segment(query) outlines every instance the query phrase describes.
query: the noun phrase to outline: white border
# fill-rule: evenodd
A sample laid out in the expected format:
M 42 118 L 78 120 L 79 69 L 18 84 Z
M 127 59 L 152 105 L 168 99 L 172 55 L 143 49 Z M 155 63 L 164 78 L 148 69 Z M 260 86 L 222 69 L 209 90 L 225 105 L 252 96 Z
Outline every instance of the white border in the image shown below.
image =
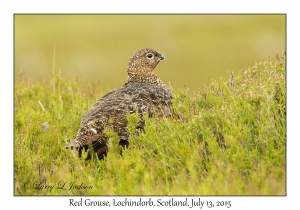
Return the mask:
M 159 0 L 143 1 L 74 1 L 61 1 L 53 0 L 51 1 L 3 1 L 1 4 L 1 16 L 0 20 L 1 28 L 0 36 L 1 70 L 0 84 L 1 96 L 0 123 L 1 133 L 1 183 L 0 188 L 1 198 L 0 205 L 7 209 L 18 207 L 36 209 L 42 209 L 65 208 L 69 206 L 69 201 L 70 197 L 13 197 L 13 153 L 12 149 L 13 133 L 13 120 L 12 116 L 13 112 L 13 14 L 16 13 L 207 13 L 287 13 L 287 92 L 287 158 L 288 162 L 287 179 L 287 197 L 200 197 L 204 200 L 232 200 L 232 209 L 283 209 L 298 206 L 299 179 L 299 133 L 295 131 L 299 130 L 299 112 L 300 108 L 299 99 L 299 76 L 300 48 L 299 44 L 300 36 L 299 30 L 300 20 L 298 5 L 285 1 L 259 1 L 255 0 L 249 1 L 166 1 Z M 93 199 L 113 199 L 113 197 L 90 197 Z M 118 197 L 115 199 L 121 199 L 124 197 Z M 81 197 L 74 197 L 75 200 Z M 160 197 L 154 197 L 155 200 Z

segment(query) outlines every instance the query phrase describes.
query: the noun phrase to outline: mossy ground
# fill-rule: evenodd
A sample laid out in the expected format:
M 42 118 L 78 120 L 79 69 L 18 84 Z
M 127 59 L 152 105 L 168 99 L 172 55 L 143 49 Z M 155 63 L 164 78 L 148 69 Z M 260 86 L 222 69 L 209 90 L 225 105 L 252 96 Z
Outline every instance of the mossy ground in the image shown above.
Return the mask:
M 280 58 L 276 61 L 263 61 L 245 69 L 238 75 L 231 74 L 228 78 L 220 78 L 194 95 L 187 94 L 187 89 L 173 88 L 174 96 L 173 104 L 177 118 L 163 119 L 147 118 L 145 132 L 130 138 L 130 148 L 120 156 L 117 135 L 108 131 L 111 137 L 107 159 L 103 161 L 96 159 L 84 161 L 77 157 L 77 153 L 65 149 L 65 145 L 76 133 L 82 118 L 104 93 L 99 84 L 86 83 L 61 77 L 59 73 L 53 73 L 51 81 L 42 80 L 35 84 L 22 80 L 15 84 L 14 137 L 14 195 L 21 195 L 285 195 L 286 191 L 286 85 L 285 58 Z M 128 116 L 130 122 L 129 131 L 135 133 L 134 125 L 137 120 L 135 114 Z M 70 188 L 72 182 L 79 186 L 86 186 L 86 189 Z

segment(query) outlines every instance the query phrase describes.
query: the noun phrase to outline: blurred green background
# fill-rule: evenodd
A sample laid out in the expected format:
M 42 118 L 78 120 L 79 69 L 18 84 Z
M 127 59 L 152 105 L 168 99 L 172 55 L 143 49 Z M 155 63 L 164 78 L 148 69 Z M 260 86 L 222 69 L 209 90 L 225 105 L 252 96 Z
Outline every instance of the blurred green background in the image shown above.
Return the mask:
M 113 89 L 123 85 L 127 77 L 126 69 L 129 59 L 137 50 L 147 47 L 152 48 L 164 54 L 167 59 L 156 66 L 155 73 L 166 83 L 181 87 L 185 85 L 193 92 L 221 76 L 226 77 L 231 70 L 236 73 L 257 61 L 270 58 L 275 59 L 276 51 L 285 50 L 286 28 L 286 15 L 281 15 L 14 15 L 15 37 L 14 44 L 15 50 L 15 82 L 24 79 L 30 79 L 34 82 L 39 80 L 42 76 L 50 80 L 52 69 L 54 45 L 56 48 L 56 69 L 61 68 L 63 76 L 76 79 L 79 75 L 85 81 L 99 82 L 105 88 Z

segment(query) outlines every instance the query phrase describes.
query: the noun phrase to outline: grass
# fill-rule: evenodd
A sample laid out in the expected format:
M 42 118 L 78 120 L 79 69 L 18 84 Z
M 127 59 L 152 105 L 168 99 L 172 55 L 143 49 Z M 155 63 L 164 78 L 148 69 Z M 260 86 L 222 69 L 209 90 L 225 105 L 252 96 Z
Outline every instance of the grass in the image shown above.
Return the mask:
M 82 118 L 100 97 L 105 93 L 97 83 L 82 83 L 79 79 L 73 80 L 61 77 L 60 71 L 53 71 L 51 81 L 42 80 L 33 84 L 25 79 L 15 84 L 14 166 L 14 195 L 21 195 L 286 195 L 286 103 L 285 56 L 276 60 L 259 62 L 241 71 L 239 75 L 230 74 L 228 78 L 219 78 L 193 96 L 184 88 L 173 88 L 174 98 L 173 102 L 175 113 L 180 117 L 176 119 L 146 119 L 146 132 L 130 138 L 130 149 L 124 151 L 122 158 L 119 154 L 118 139 L 114 133 L 107 131 L 111 138 L 108 157 L 104 162 L 94 158 L 89 162 L 78 158 L 76 153 L 63 147 L 76 133 Z M 136 115 L 128 115 L 130 132 L 135 132 Z

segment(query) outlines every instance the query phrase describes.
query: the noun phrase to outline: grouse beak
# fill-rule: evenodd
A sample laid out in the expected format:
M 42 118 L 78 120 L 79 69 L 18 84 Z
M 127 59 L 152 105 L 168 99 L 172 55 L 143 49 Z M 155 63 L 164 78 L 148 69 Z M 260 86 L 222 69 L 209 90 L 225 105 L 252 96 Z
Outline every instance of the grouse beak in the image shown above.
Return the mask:
M 165 60 L 165 58 L 163 54 L 159 54 L 157 61 L 153 69 L 154 69 L 161 60 Z
M 160 54 L 159 59 L 160 60 L 165 60 L 165 58 L 163 54 Z

